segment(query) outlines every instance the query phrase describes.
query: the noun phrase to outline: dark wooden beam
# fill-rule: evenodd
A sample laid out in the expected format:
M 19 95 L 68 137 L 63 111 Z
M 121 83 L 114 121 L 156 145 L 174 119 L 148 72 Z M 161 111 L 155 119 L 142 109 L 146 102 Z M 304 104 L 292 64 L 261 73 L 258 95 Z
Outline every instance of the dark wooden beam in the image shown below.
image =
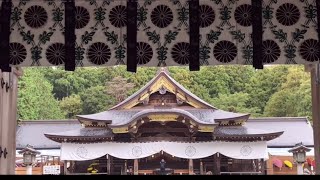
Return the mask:
M 252 23 L 252 32 L 253 52 L 253 67 L 256 69 L 263 69 L 262 55 L 262 51 L 263 33 L 262 14 L 262 0 L 251 0 L 253 14 L 252 17 L 253 22 Z
M 266 173 L 266 161 L 263 160 L 265 159 L 259 159 L 261 164 L 261 171 L 262 175 L 265 175 Z
M 312 107 L 312 114 L 313 130 L 314 142 L 314 146 L 315 164 L 316 162 L 315 171 L 316 175 L 320 175 L 320 109 L 319 111 L 320 105 L 320 81 L 319 83 L 320 77 L 320 69 L 319 64 L 317 64 L 311 70 L 311 79 Z
M 1 5 L 0 14 L 0 68 L 2 71 L 3 72 L 11 72 L 11 69 L 9 59 L 10 47 L 9 49 L 10 39 L 10 22 L 12 5 L 12 1 L 10 0 L 3 0 Z
M 217 153 L 213 155 L 214 166 L 213 173 L 215 175 L 220 175 L 220 167 L 221 155 L 218 153 Z
M 110 175 L 111 175 L 111 156 L 107 155 L 106 154 L 107 160 L 107 174 Z
M 137 63 L 138 65 L 137 58 L 137 46 L 136 48 L 137 42 L 137 0 L 127 0 L 127 71 L 132 72 L 136 72 L 137 68 Z
M 74 71 L 75 69 L 75 45 L 76 41 L 75 26 L 75 0 L 66 0 L 65 3 L 65 70 L 68 71 Z
M 190 40 L 189 57 L 189 70 L 192 71 L 199 71 L 200 69 L 199 55 L 200 41 L 200 37 L 199 10 L 199 0 L 189 0 L 189 36 Z
M 137 139 L 133 141 L 136 142 L 149 142 L 164 141 L 169 141 L 184 142 L 190 142 L 190 138 L 188 137 L 139 137 L 141 138 L 137 138 Z
M 180 132 L 189 134 L 189 130 L 185 128 L 142 128 L 144 129 L 140 129 L 139 132 L 140 133 L 165 133 L 176 132 Z

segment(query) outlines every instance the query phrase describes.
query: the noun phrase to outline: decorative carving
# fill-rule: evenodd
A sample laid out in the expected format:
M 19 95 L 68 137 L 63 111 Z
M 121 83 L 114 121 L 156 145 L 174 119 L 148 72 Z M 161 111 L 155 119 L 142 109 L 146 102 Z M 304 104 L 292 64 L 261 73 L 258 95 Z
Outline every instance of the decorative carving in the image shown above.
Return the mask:
M 197 131 L 204 132 L 213 132 L 214 131 L 214 127 L 212 126 L 199 126 L 199 130 Z
M 3 78 L 1 78 L 1 82 L 0 85 L 1 83 L 1 87 L 3 90 L 5 83 L 5 82 Z
M 113 133 L 117 134 L 124 133 L 128 133 L 128 128 L 126 127 L 122 128 L 114 128 L 112 129 Z
M 177 103 L 178 105 L 182 105 L 185 101 L 180 98 L 177 98 Z
M 143 105 L 148 105 L 149 101 L 149 97 L 146 98 L 142 101 Z
M 2 156 L 2 152 L 3 154 L 2 148 L 0 145 L 0 159 Z
M 7 158 L 7 154 L 8 154 L 7 148 L 5 148 L 3 152 L 4 158 L 6 159 Z
M 157 115 L 150 115 L 147 117 L 151 120 L 149 121 L 158 121 L 162 122 L 169 121 L 177 121 L 177 119 L 179 116 L 175 114 L 161 114 Z
M 159 93 L 162 95 L 166 94 L 167 91 L 165 87 L 163 86 L 159 89 Z

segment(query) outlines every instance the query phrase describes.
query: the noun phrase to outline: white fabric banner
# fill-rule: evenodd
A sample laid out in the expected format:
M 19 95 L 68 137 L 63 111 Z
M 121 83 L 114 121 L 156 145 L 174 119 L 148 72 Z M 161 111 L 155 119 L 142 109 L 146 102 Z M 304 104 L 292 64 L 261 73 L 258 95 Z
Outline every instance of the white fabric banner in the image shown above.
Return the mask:
M 180 158 L 189 159 L 197 159 L 210 156 L 218 152 L 226 156 L 237 159 L 268 159 L 267 145 L 266 142 L 198 142 L 194 143 L 172 142 L 158 142 L 136 143 L 103 142 L 105 143 L 75 144 L 77 143 L 62 143 L 61 150 L 61 160 L 67 160 L 84 161 L 98 158 L 108 154 L 114 157 L 122 159 L 137 159 L 147 157 L 160 152 L 163 151 L 169 154 Z

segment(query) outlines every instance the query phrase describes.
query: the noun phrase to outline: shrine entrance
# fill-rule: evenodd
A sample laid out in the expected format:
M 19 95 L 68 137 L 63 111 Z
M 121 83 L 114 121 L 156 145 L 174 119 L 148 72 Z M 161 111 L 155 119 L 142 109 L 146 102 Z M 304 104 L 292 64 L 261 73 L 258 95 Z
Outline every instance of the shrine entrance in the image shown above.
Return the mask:
M 162 173 L 160 169 L 160 161 L 163 159 L 165 162 L 165 170 L 164 174 L 166 175 L 181 174 L 188 174 L 189 171 L 188 166 L 188 159 L 184 159 L 173 156 L 162 151 L 159 153 L 146 158 L 140 159 L 139 164 L 139 174 L 143 174 L 146 175 L 148 174 L 159 175 Z
M 320 102 L 319 63 L 319 52 L 313 50 L 317 49 L 320 34 L 317 30 L 320 26 L 319 20 L 320 2 L 315 0 L 293 1 L 276 1 L 268 0 L 246 1 L 218 0 L 214 1 L 204 0 L 180 0 L 142 1 L 76 0 L 61 1 L 55 0 L 34 0 L 30 1 L 22 0 L 1 0 L 0 65 L 0 77 L 1 81 L 0 96 L 0 128 L 2 137 L 0 141 L 0 145 L 5 155 L 0 158 L 0 174 L 13 174 L 14 170 L 15 148 L 17 85 L 17 79 L 16 75 L 11 76 L 9 72 L 21 67 L 36 66 L 65 66 L 65 70 L 72 71 L 77 67 L 94 66 L 106 66 L 127 65 L 127 71 L 136 72 L 137 66 L 161 67 L 166 66 L 188 66 L 191 71 L 199 70 L 201 65 L 224 65 L 231 64 L 252 65 L 258 69 L 262 69 L 264 64 L 304 64 L 312 74 L 312 99 L 314 136 L 316 167 L 316 174 L 320 174 L 320 140 L 320 115 L 319 106 Z M 178 102 L 193 104 L 195 100 L 192 96 L 185 96 L 178 91 L 174 91 L 179 97 Z M 135 131 L 134 124 L 130 130 L 114 127 L 114 132 L 124 132 L 131 133 Z M 213 131 L 212 127 L 197 123 L 198 128 L 202 131 Z M 245 12 L 255 18 L 242 17 L 239 12 Z M 284 19 L 283 11 L 288 11 L 291 16 Z M 208 105 L 196 102 L 197 108 L 202 108 Z M 138 103 L 143 103 L 140 98 L 147 97 L 147 93 L 139 97 Z M 224 136 L 215 136 L 213 140 L 225 138 Z M 127 108 L 133 104 L 127 104 Z

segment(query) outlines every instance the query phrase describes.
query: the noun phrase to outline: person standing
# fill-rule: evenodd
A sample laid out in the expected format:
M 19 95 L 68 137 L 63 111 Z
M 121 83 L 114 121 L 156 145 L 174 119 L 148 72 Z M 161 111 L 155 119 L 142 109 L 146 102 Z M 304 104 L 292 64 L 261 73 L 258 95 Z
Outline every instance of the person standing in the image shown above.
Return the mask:
M 161 175 L 165 175 L 165 167 L 166 161 L 163 159 L 161 159 L 160 164 L 160 173 Z

